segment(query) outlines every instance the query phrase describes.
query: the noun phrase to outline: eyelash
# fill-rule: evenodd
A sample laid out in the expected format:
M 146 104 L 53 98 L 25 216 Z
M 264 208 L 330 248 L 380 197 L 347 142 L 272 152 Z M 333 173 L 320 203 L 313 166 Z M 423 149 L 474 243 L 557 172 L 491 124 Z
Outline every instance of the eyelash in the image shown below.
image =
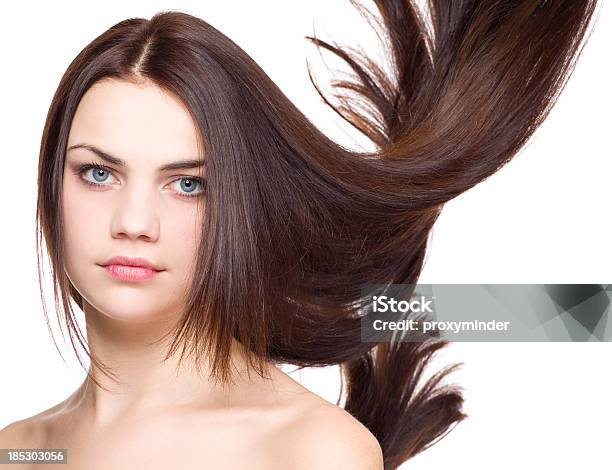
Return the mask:
M 97 163 L 92 161 L 78 166 L 74 173 L 81 178 L 82 181 L 88 185 L 97 187 L 106 186 L 106 184 L 92 182 L 83 178 L 83 174 L 90 169 L 102 169 L 112 174 L 113 170 L 105 165 Z M 201 196 L 204 194 L 206 186 L 206 181 L 200 177 L 190 176 L 186 176 L 175 179 L 172 183 L 173 183 L 182 179 L 188 179 L 196 182 L 201 186 L 201 191 L 194 194 L 184 194 L 177 193 L 179 197 L 189 199 Z

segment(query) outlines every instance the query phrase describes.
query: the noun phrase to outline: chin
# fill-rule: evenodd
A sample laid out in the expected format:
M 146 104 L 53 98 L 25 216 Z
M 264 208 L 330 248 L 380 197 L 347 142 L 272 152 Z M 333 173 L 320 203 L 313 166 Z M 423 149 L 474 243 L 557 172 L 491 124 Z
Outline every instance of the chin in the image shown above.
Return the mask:
M 85 310 L 86 316 L 97 316 L 121 322 L 138 323 L 144 323 L 162 320 L 165 316 L 163 310 L 160 310 L 160 302 L 148 295 L 139 294 L 131 294 L 118 296 L 114 295 L 108 295 L 103 299 L 96 299 L 86 300 Z

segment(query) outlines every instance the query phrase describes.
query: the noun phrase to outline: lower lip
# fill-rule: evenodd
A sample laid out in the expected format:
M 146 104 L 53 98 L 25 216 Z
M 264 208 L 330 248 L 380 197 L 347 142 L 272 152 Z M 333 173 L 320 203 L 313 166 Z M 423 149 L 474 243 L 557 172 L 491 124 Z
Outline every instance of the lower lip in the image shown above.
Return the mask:
M 121 280 L 136 282 L 145 281 L 149 280 L 160 272 L 148 268 L 120 265 L 108 265 L 104 266 L 105 270 L 114 277 Z

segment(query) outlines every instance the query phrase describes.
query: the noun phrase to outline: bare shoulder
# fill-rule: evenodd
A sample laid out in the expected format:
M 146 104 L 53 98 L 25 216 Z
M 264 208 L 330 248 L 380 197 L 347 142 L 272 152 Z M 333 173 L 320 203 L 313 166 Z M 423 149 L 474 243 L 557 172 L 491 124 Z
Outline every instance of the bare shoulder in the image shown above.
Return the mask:
M 383 454 L 379 443 L 375 436 L 361 423 L 342 408 L 328 402 L 311 408 L 297 419 L 293 421 L 286 431 L 285 439 L 287 456 L 290 460 L 292 470 L 318 469 L 337 470 L 349 468 L 353 470 L 383 470 Z
M 269 453 L 275 457 L 267 468 L 273 468 L 280 461 L 282 470 L 337 470 L 341 469 L 362 470 L 383 470 L 383 454 L 378 440 L 365 426 L 344 409 L 331 403 L 294 380 L 286 374 L 280 374 L 279 383 L 285 384 L 287 408 L 293 411 L 286 414 L 289 418 L 281 420 L 282 425 L 275 426 L 274 451 Z
M 0 447 L 7 448 L 11 448 L 32 447 L 32 444 L 37 442 L 40 433 L 35 420 L 32 418 L 26 418 L 12 423 L 0 430 Z
M 44 445 L 48 430 L 48 423 L 56 411 L 60 408 L 61 403 L 37 414 L 14 422 L 0 430 L 0 447 L 13 448 L 34 448 L 43 447 Z

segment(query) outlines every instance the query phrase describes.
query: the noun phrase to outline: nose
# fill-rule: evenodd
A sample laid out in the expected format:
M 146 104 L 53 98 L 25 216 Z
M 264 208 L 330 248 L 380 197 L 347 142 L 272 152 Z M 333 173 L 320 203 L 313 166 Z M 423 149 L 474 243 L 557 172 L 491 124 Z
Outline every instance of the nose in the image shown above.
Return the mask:
M 151 191 L 144 188 L 144 185 L 130 185 L 133 187 L 126 187 L 116 199 L 116 205 L 111 224 L 112 238 L 125 238 L 133 240 L 140 239 L 144 241 L 153 242 L 158 241 L 160 228 L 155 196 Z

